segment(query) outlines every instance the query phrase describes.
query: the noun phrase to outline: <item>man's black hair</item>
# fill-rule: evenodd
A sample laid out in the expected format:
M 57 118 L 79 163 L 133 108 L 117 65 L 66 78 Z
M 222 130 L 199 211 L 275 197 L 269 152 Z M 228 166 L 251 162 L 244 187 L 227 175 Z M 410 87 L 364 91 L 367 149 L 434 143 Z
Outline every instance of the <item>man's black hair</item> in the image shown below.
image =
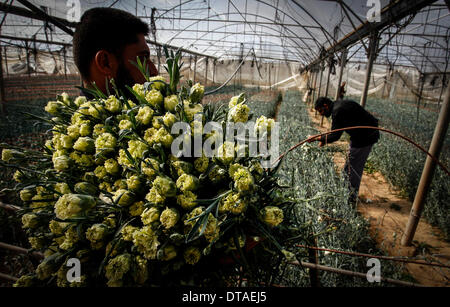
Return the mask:
M 112 8 L 93 8 L 86 11 L 81 18 L 76 28 L 73 39 L 73 51 L 75 64 L 78 68 L 83 79 L 89 79 L 89 67 L 96 54 L 99 50 L 105 50 L 112 53 L 120 58 L 125 47 L 138 42 L 138 34 L 148 35 L 149 31 L 148 25 L 135 16 L 125 11 Z
M 323 107 L 326 103 L 326 105 L 331 106 L 333 103 L 334 102 L 330 99 L 326 97 L 320 97 L 316 100 L 315 104 L 315 108 L 316 110 L 321 107 Z

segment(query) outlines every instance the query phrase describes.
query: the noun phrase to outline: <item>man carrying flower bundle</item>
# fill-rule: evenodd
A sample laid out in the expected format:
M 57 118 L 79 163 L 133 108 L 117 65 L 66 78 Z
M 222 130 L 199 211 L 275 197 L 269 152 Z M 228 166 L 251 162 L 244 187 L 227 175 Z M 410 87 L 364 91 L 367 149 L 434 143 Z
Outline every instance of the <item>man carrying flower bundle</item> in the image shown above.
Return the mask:
M 355 203 L 357 199 L 359 189 L 364 167 L 373 145 L 379 140 L 379 131 L 375 129 L 352 129 L 347 131 L 350 136 L 350 142 L 349 155 L 343 170 L 349 179 L 350 189 L 350 203 Z M 338 100 L 334 102 L 326 97 L 319 97 L 315 104 L 315 109 L 323 116 L 332 117 L 332 130 L 350 127 L 361 126 L 369 126 L 378 127 L 378 120 L 357 103 L 351 100 Z M 318 138 L 309 140 L 309 142 L 316 141 L 320 141 L 320 148 L 326 144 L 336 142 L 341 136 L 344 131 L 338 131 Z
M 145 59 L 150 77 L 158 74 L 156 67 L 150 60 L 150 51 L 145 39 L 149 31 L 148 25 L 128 12 L 112 8 L 93 8 L 84 13 L 76 29 L 73 39 L 73 50 L 75 63 L 79 70 L 83 80 L 83 87 L 92 88 L 94 83 L 105 95 L 109 90 L 112 94 L 114 91 L 110 82 L 113 78 L 118 89 L 128 95 L 125 85 L 132 86 L 137 83 L 141 84 L 145 82 L 145 78 L 134 64 L 138 56 L 142 63 Z M 84 96 L 91 98 L 88 93 L 83 92 Z

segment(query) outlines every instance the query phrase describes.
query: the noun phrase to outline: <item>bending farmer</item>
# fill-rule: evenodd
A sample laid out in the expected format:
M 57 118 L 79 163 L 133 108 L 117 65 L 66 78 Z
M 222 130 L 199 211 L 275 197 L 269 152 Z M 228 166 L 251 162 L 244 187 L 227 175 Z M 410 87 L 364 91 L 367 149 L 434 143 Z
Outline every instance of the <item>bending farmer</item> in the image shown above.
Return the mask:
M 343 170 L 348 177 L 349 181 L 350 195 L 350 202 L 355 203 L 358 196 L 361 179 L 363 173 L 364 167 L 373 145 L 379 140 L 379 131 L 370 129 L 353 129 L 345 131 L 350 135 L 350 140 L 349 155 Z M 325 97 L 319 97 L 315 104 L 315 109 L 323 116 L 332 117 L 332 130 L 357 126 L 369 126 L 378 127 L 378 120 L 357 103 L 351 100 L 338 100 L 334 102 Z M 310 141 L 320 141 L 319 147 L 337 141 L 341 136 L 344 131 L 338 131 Z

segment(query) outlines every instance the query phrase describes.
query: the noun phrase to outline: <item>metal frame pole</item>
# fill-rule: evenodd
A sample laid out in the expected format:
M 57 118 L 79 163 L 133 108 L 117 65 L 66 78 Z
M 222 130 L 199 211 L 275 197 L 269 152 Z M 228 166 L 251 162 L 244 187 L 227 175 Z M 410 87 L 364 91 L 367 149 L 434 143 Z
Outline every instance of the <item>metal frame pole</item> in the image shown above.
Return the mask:
M 373 66 L 373 64 L 375 60 L 377 55 L 378 43 L 378 33 L 373 31 L 370 37 L 369 50 L 366 74 L 364 86 L 362 94 L 360 103 L 363 108 L 365 107 L 367 100 L 368 92 Z
M 197 60 L 197 56 L 195 56 L 194 59 L 194 72 L 193 81 L 195 84 L 196 80 L 196 76 Z
M 338 100 L 341 85 L 343 76 L 344 69 L 346 65 L 347 58 L 347 54 L 348 52 L 346 48 L 342 53 L 341 58 L 341 62 L 339 74 L 337 86 L 335 98 L 335 100 Z
M 205 78 L 204 85 L 206 88 L 207 84 L 208 70 L 208 65 L 209 59 L 210 58 L 206 57 L 205 62 Z
M 331 72 L 332 68 L 331 66 L 332 62 L 332 58 L 330 56 L 328 63 L 328 70 L 326 86 L 325 91 L 325 97 L 328 97 L 329 87 Z
M 3 72 L 2 55 L 2 51 L 0 47 L 0 115 L 3 115 L 5 110 L 5 105 L 4 107 L 5 101 L 5 96 L 4 83 Z
M 404 235 L 401 242 L 402 246 L 410 246 L 419 222 L 428 190 L 431 184 L 436 166 L 436 162 L 428 156 L 425 163 L 421 178 L 416 193 Z M 429 153 L 437 159 L 438 159 L 445 139 L 449 124 L 450 116 L 450 86 L 447 86 L 446 95 L 443 103 L 430 146 Z

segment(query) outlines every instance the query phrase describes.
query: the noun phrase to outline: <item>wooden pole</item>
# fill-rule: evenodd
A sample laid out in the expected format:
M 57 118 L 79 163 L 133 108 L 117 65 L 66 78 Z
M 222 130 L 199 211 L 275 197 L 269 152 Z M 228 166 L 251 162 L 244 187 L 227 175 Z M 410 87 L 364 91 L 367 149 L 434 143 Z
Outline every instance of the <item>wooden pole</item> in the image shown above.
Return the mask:
M 329 58 L 328 72 L 327 77 L 325 92 L 325 97 L 328 97 L 329 87 L 330 79 L 332 68 L 331 66 L 332 62 L 332 58 Z
M 338 79 L 336 92 L 335 99 L 336 100 L 340 99 L 339 98 L 340 91 L 343 75 L 343 74 L 347 59 L 347 49 L 346 49 L 342 52 L 341 57 L 341 62 Z
M 404 235 L 401 242 L 403 246 L 409 246 L 412 241 L 419 222 L 428 190 L 431 184 L 436 166 L 436 162 L 428 156 L 427 157 L 419 184 L 416 193 Z M 450 83 L 447 87 L 446 94 L 440 113 L 430 147 L 429 153 L 437 159 L 438 159 L 445 139 L 448 128 L 450 117 Z
M 25 42 L 26 50 L 26 57 L 27 69 L 27 73 L 29 77 L 31 73 L 30 69 L 29 60 L 29 51 L 28 42 Z
M 196 80 L 196 76 L 197 60 L 197 56 L 195 56 L 194 59 L 194 74 L 193 81 L 195 84 Z
M 367 100 L 368 90 L 370 85 L 370 81 L 373 67 L 373 64 L 376 58 L 378 46 L 378 33 L 376 32 L 372 32 L 370 38 L 368 59 L 366 73 L 365 81 L 363 90 L 360 103 L 363 108 L 365 107 Z
M 4 51 L 5 66 L 6 70 L 6 75 L 9 76 L 8 60 L 7 59 L 7 50 L 5 45 L 3 52 Z
M 311 287 L 320 287 L 319 276 L 319 271 L 315 268 L 310 268 L 309 271 L 310 281 L 311 283 Z M 318 251 L 313 249 L 309 249 L 308 252 L 309 257 L 309 261 L 314 264 L 318 265 Z M 317 247 L 317 239 L 315 236 L 314 241 L 314 247 Z
M 1 53 L 2 51 L 0 47 L 0 113 L 1 115 L 5 114 L 5 90 L 4 85 L 3 70 L 2 59 L 2 55 Z
M 67 69 L 66 54 L 66 49 L 67 48 L 63 47 L 63 53 L 64 67 L 64 71 L 65 79 L 67 79 Z
M 215 84 L 216 69 L 216 66 L 217 62 L 218 61 L 214 60 L 213 65 L 213 84 Z
M 319 66 L 320 74 L 319 86 L 318 91 L 318 97 L 316 98 L 319 98 L 321 93 L 322 82 L 323 70 L 322 64 L 321 62 Z
M 419 79 L 419 84 L 420 90 L 419 88 L 419 93 L 417 101 L 417 107 L 416 122 L 418 122 L 419 121 L 420 105 L 422 97 L 425 80 L 425 76 L 422 74 L 420 74 Z
M 208 57 L 206 57 L 205 62 L 205 78 L 204 85 L 206 88 L 207 84 L 208 70 L 208 61 L 209 63 Z
M 314 83 L 313 87 L 312 100 L 311 109 L 313 109 L 315 104 L 315 102 L 317 98 L 317 85 L 318 71 L 315 71 L 314 74 Z

